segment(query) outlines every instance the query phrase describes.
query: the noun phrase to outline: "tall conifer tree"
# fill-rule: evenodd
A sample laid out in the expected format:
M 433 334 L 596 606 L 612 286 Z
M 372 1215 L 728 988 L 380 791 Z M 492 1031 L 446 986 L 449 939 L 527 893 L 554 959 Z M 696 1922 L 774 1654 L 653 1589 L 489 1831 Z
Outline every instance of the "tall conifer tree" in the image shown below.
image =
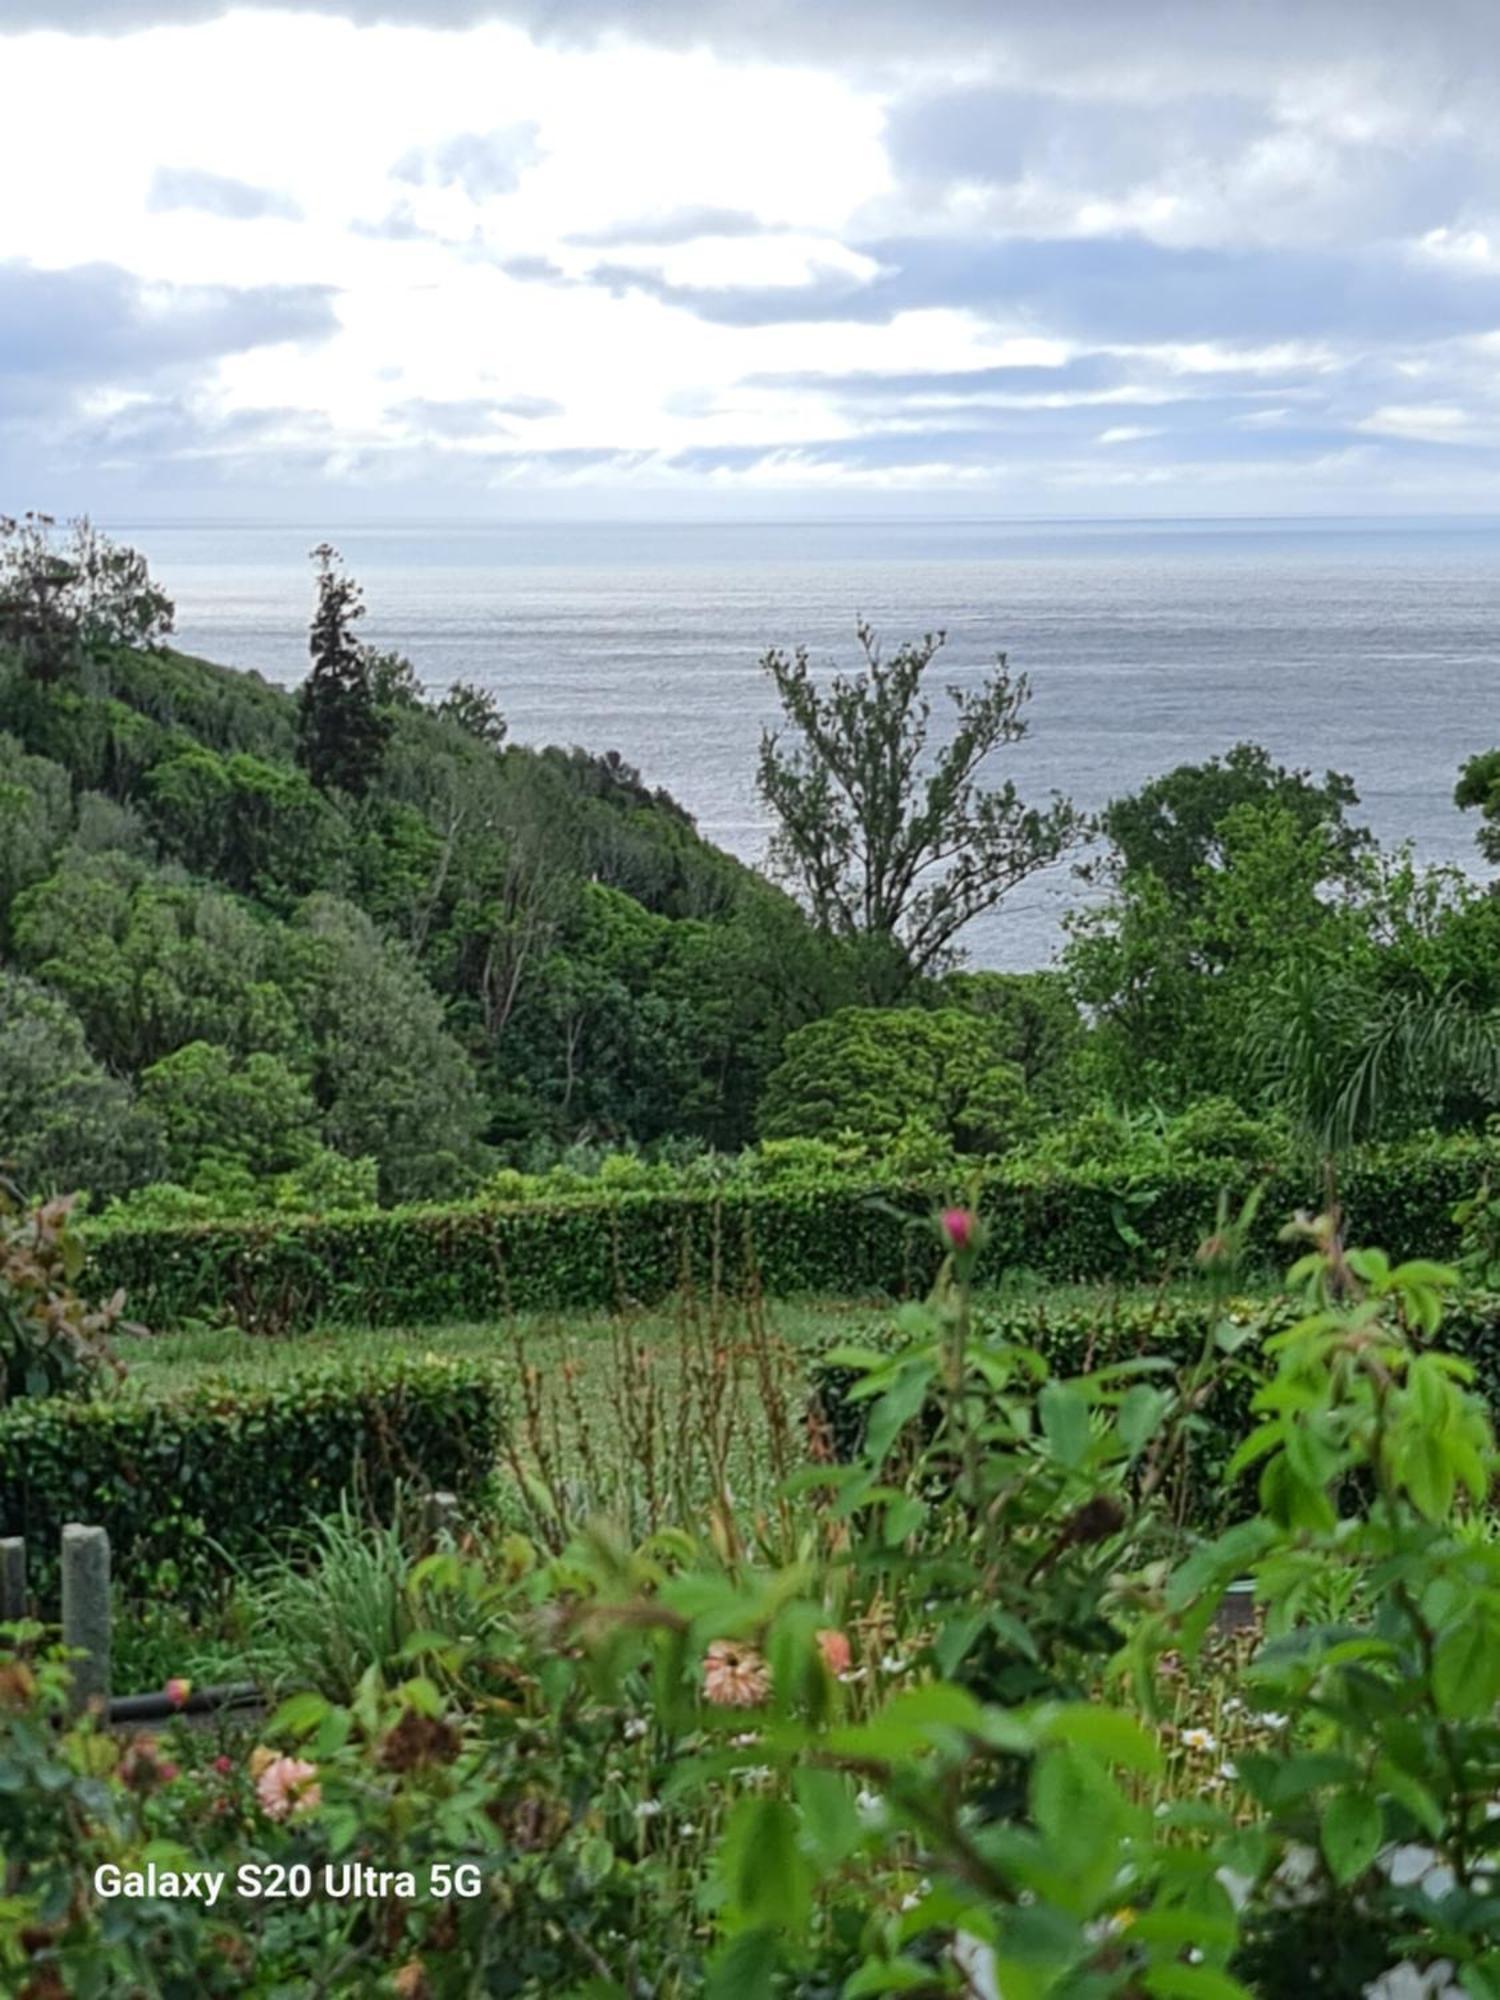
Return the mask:
M 311 552 L 319 567 L 317 605 L 310 629 L 309 648 L 313 664 L 299 695 L 299 760 L 320 790 L 339 789 L 357 799 L 364 796 L 380 770 L 391 725 L 377 710 L 368 656 L 352 629 L 364 612 L 361 589 L 343 570 L 338 552 L 325 542 Z

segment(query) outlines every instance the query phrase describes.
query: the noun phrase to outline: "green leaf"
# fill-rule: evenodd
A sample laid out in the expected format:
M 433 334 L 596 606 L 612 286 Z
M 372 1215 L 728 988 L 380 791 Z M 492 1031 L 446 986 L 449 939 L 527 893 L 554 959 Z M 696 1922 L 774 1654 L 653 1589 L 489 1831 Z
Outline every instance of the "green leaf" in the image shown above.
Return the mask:
M 1344 1791 L 1335 1794 L 1328 1802 L 1322 1815 L 1320 1840 L 1324 1856 L 1335 1879 L 1341 1885 L 1347 1885 L 1370 1868 L 1381 1845 L 1384 1833 L 1383 1812 L 1379 1801 L 1367 1792 Z
M 1093 1753 L 1104 1761 L 1148 1774 L 1161 1770 L 1163 1760 L 1159 1744 L 1132 1715 L 1094 1703 L 1077 1703 L 1061 1708 L 1047 1718 L 1045 1728 L 1047 1739 L 1072 1743 Z
M 1037 1406 L 1043 1433 L 1056 1460 L 1066 1468 L 1077 1469 L 1087 1454 L 1090 1442 L 1089 1403 L 1087 1397 L 1073 1384 L 1055 1381 L 1047 1384 L 1038 1397 Z
M 1249 1989 L 1223 1971 L 1205 1964 L 1194 1965 L 1175 1962 L 1150 1968 L 1143 1976 L 1144 1988 L 1157 2000 L 1255 2000 Z
M 304 1737 L 320 1725 L 328 1714 L 331 1706 L 325 1697 L 310 1690 L 303 1690 L 290 1696 L 276 1709 L 265 1726 L 265 1734 L 272 1735 L 285 1733 Z
M 733 1813 L 721 1847 L 721 1860 L 731 1910 L 736 1919 L 749 1928 L 768 1927 L 796 1930 L 803 1923 L 810 1907 L 812 1884 L 808 1866 L 800 1845 L 798 1821 L 793 1807 L 784 1800 L 757 1796 L 743 1799 Z
M 615 1852 L 609 1840 L 601 1835 L 593 1835 L 585 1840 L 579 1850 L 577 1862 L 579 1876 L 585 1887 L 593 1889 L 607 1878 L 614 1864 Z
M 914 1990 L 932 1991 L 933 1968 L 921 1966 L 911 1960 L 896 1960 L 866 1961 L 845 1983 L 841 1991 L 841 2000 L 859 2000 L 859 1996 Z
M 771 2000 L 775 1992 L 775 1977 L 780 1955 L 779 1941 L 772 1929 L 758 1928 L 741 1932 L 715 1954 L 707 1970 L 705 2000 Z
M 864 1835 L 851 1781 L 838 1772 L 815 1768 L 800 1768 L 793 1775 L 793 1789 L 802 1817 L 803 1839 L 824 1872 L 837 1867 L 858 1846 Z
M 1457 1622 L 1440 1635 L 1433 1656 L 1433 1692 L 1439 1711 L 1452 1718 L 1478 1717 L 1490 1711 L 1500 1697 L 1500 1621 L 1484 1602 L 1470 1606 Z

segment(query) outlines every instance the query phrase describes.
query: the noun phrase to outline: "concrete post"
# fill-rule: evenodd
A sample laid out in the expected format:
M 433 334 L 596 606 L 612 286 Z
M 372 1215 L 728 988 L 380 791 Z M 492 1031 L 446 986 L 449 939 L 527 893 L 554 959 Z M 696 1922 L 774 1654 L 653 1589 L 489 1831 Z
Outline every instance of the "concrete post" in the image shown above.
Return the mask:
M 0 1538 L 0 1624 L 18 1622 L 26 1617 L 27 1606 L 25 1542 L 21 1537 Z
M 74 1706 L 80 1710 L 95 1701 L 107 1704 L 110 1692 L 111 1609 L 110 1600 L 110 1552 L 107 1532 L 102 1528 L 70 1523 L 63 1527 L 61 1551 L 63 1644 L 84 1656 L 71 1662 Z

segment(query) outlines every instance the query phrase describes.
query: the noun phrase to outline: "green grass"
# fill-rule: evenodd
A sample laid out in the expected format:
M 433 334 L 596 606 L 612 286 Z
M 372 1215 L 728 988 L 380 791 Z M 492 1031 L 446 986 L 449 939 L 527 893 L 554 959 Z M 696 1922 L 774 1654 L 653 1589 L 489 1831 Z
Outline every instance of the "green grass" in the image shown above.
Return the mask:
M 148 1394 L 163 1394 L 205 1379 L 229 1376 L 239 1381 L 273 1382 L 305 1363 L 355 1352 L 374 1359 L 406 1353 L 526 1360 L 544 1370 L 570 1357 L 591 1373 L 608 1356 L 621 1329 L 653 1350 L 669 1350 L 680 1337 L 680 1315 L 667 1308 L 622 1320 L 609 1314 L 524 1314 L 506 1320 L 416 1328 L 324 1325 L 309 1331 L 275 1337 L 252 1337 L 232 1327 L 197 1327 L 140 1337 L 122 1336 L 113 1343 L 133 1382 Z M 895 1309 L 888 1300 L 809 1300 L 768 1302 L 763 1311 L 771 1333 L 793 1354 L 815 1351 L 831 1340 L 855 1339 L 864 1330 L 888 1323 Z M 991 1295 L 1009 1301 L 1034 1299 L 1061 1308 L 1120 1300 L 1194 1296 L 1198 1288 L 1186 1283 L 1164 1288 L 1147 1286 L 1042 1285 L 1028 1282 Z M 743 1326 L 743 1313 L 733 1305 L 724 1305 L 721 1318 L 731 1333 Z M 710 1322 L 713 1308 L 705 1302 L 698 1307 L 699 1322 Z

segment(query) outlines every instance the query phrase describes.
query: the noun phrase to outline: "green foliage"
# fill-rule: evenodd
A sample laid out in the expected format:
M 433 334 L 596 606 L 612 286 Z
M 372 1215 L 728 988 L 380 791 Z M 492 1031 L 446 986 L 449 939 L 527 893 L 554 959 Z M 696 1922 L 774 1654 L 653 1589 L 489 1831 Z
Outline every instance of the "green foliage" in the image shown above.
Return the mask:
M 318 597 L 309 637 L 312 666 L 299 694 L 299 758 L 313 784 L 321 790 L 338 790 L 357 800 L 368 792 L 379 773 L 391 724 L 377 709 L 370 657 L 353 636 L 353 624 L 364 614 L 359 586 L 342 571 L 337 551 L 325 542 L 311 552 L 318 566 Z
M 257 1180 L 292 1172 L 310 1157 L 317 1145 L 318 1112 L 308 1086 L 279 1058 L 260 1051 L 238 1061 L 224 1048 L 200 1041 L 186 1044 L 142 1073 L 141 1102 L 158 1118 L 165 1137 L 169 1173 L 179 1181 L 192 1182 L 209 1160 L 239 1166 Z
M 450 687 L 436 710 L 478 741 L 497 751 L 503 746 L 507 733 L 507 724 L 494 695 L 487 690 L 463 681 L 456 681 Z
M 806 649 L 768 652 L 763 661 L 794 737 L 789 748 L 776 729 L 763 734 L 758 773 L 760 795 L 775 818 L 772 864 L 804 897 L 818 924 L 832 934 L 885 947 L 897 985 L 951 964 L 961 931 L 1030 875 L 1056 861 L 1079 838 L 1082 822 L 1069 804 L 1057 798 L 1045 811 L 1023 806 L 1013 783 L 987 787 L 979 773 L 993 753 L 1023 737 L 1028 681 L 1010 674 L 1003 654 L 982 685 L 971 691 L 950 690 L 955 729 L 938 751 L 928 752 L 931 704 L 925 685 L 944 639 L 930 635 L 883 658 L 872 630 L 862 623 L 857 629 L 864 670 L 818 684 Z
M 85 1258 L 82 1244 L 70 1221 L 71 1200 L 59 1197 L 32 1209 L 24 1206 L 12 1185 L 0 1178 L 0 1405 L 15 1407 L 25 1398 L 88 1398 L 118 1365 L 109 1349 L 106 1336 L 119 1319 L 125 1300 L 120 1292 L 102 1306 L 91 1305 L 74 1289 Z
M 164 1563 L 185 1596 L 210 1592 L 223 1582 L 227 1565 L 261 1559 L 270 1545 L 338 1508 L 341 1496 L 388 1519 L 400 1483 L 470 1492 L 489 1472 L 499 1409 L 499 1381 L 489 1365 L 431 1359 L 312 1365 L 271 1386 L 208 1382 L 174 1398 L 147 1401 L 127 1392 L 86 1403 L 51 1400 L 19 1403 L 0 1414 L 0 1533 L 27 1537 L 39 1588 L 49 1588 L 62 1527 L 84 1507 L 88 1520 L 109 1530 L 116 1575 L 145 1592 Z
M 54 519 L 44 514 L 29 513 L 19 519 L 0 515 L 0 642 L 15 649 L 25 672 L 43 682 L 56 681 L 97 654 L 119 647 L 151 648 L 172 631 L 174 611 L 171 601 L 151 579 L 145 559 L 134 549 L 112 542 L 84 516 L 69 522 L 69 539 L 61 550 L 53 542 Z
M 1500 751 L 1490 750 L 1469 758 L 1462 768 L 1454 793 L 1454 802 L 1462 809 L 1479 808 L 1482 822 L 1476 836 L 1476 842 L 1485 858 L 1493 863 L 1500 858 Z
M 866 1168 L 828 1173 L 822 1153 L 773 1178 L 752 1163 L 743 1179 L 461 1207 L 404 1209 L 313 1222 L 262 1218 L 173 1229 L 91 1226 L 91 1245 L 109 1282 L 124 1284 L 144 1315 L 163 1326 L 228 1310 L 250 1325 L 280 1327 L 324 1321 L 425 1323 L 491 1317 L 497 1309 L 611 1309 L 630 1301 L 657 1302 L 677 1289 L 685 1268 L 735 1289 L 754 1283 L 773 1296 L 903 1297 L 929 1283 L 936 1257 L 920 1220 L 941 1196 L 942 1186 L 902 1185 Z M 1322 1178 L 1315 1170 L 1283 1167 L 1267 1178 L 1250 1166 L 1200 1160 L 1142 1176 L 1101 1169 L 1058 1170 L 1001 1162 L 975 1176 L 989 1222 L 988 1270 L 1025 1270 L 1050 1280 L 1133 1278 L 1190 1267 L 1227 1186 L 1237 1198 L 1262 1186 L 1265 1214 L 1292 1212 L 1319 1199 Z M 1491 1142 L 1456 1139 L 1372 1151 L 1351 1161 L 1339 1190 L 1347 1211 L 1362 1230 L 1406 1249 L 1457 1249 L 1453 1210 L 1497 1163 Z M 1274 1253 L 1274 1230 L 1261 1222 L 1250 1238 L 1250 1255 L 1265 1262 Z
M 1466 1993 L 1485 1994 L 1495 1965 L 1491 1801 L 1500 1785 L 1495 1718 L 1500 1702 L 1500 1551 L 1482 1517 L 1498 1467 L 1488 1408 L 1468 1361 L 1437 1345 L 1454 1272 L 1424 1259 L 1395 1264 L 1379 1250 L 1349 1249 L 1328 1216 L 1293 1231 L 1310 1245 L 1289 1275 L 1302 1312 L 1267 1344 L 1275 1372 L 1253 1399 L 1257 1422 L 1228 1471 L 1254 1470 L 1260 1510 L 1253 1524 L 1194 1551 L 1168 1581 L 1162 1615 L 1144 1623 L 1131 1649 L 1141 1679 L 1161 1645 L 1177 1646 L 1191 1662 L 1230 1575 L 1247 1573 L 1266 1615 L 1265 1640 L 1247 1666 L 1247 1694 L 1285 1719 L 1288 1750 L 1240 1759 L 1239 1777 L 1258 1820 L 1263 1883 L 1282 1842 L 1316 1859 L 1305 1898 L 1329 1930 L 1354 1920 L 1383 1945 L 1384 1963 L 1448 1961 Z M 1269 1898 L 1251 1926 L 1246 1967 L 1273 1978 L 1300 1932 Z
M 1348 867 L 1371 842 L 1367 830 L 1348 826 L 1344 814 L 1359 801 L 1349 776 L 1328 770 L 1318 785 L 1308 771 L 1276 766 L 1262 746 L 1243 742 L 1199 765 L 1182 765 L 1143 786 L 1139 792 L 1111 802 L 1100 817 L 1101 830 L 1113 847 L 1112 867 L 1116 873 L 1152 874 L 1174 901 L 1192 905 L 1204 894 L 1205 872 L 1227 866 L 1226 825 L 1235 809 L 1246 806 L 1284 811 L 1303 836 L 1321 829 L 1331 834 L 1336 867 Z
M 758 1115 L 761 1132 L 768 1138 L 832 1138 L 846 1133 L 863 1140 L 891 1138 L 912 1125 L 941 1135 L 962 1151 L 998 1153 L 1012 1146 L 1034 1120 L 1021 1069 L 1006 1058 L 1011 1039 L 1006 1022 L 953 1009 L 848 1009 L 800 1028 L 786 1040 L 782 1063 L 767 1080 Z
M 106 1071 L 88 1049 L 82 1024 L 65 1002 L 30 978 L 0 969 L 0 1153 L 0 1167 L 8 1168 L 23 1186 L 41 1196 L 82 1189 L 97 1195 L 108 1195 L 160 1172 L 163 1157 L 160 1132 L 149 1110 L 141 1106 L 128 1083 Z
M 162 847 L 195 874 L 214 878 L 239 894 L 281 903 L 330 884 L 340 876 L 349 833 L 342 819 L 302 773 L 242 753 L 224 757 L 195 744 L 156 763 L 141 780 L 149 821 Z

